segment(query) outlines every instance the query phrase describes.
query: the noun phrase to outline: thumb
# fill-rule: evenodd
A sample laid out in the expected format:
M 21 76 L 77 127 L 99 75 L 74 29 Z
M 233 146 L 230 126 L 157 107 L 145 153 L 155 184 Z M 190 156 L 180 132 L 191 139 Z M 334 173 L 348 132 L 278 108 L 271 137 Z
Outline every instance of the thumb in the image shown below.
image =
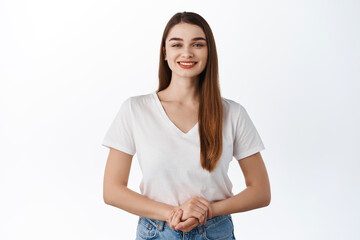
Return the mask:
M 177 230 L 181 229 L 185 229 L 189 227 L 190 226 L 191 226 L 196 222 L 197 224 L 197 219 L 195 218 L 189 218 L 183 222 L 180 223 L 176 225 L 175 229 Z

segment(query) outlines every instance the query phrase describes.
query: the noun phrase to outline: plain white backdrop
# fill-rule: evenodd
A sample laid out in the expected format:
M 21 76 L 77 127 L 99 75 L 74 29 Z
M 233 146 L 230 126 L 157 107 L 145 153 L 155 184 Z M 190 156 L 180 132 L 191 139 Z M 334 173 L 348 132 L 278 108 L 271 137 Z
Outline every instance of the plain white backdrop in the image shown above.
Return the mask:
M 360 87 L 360 2 L 355 0 L 253 1 L 117 1 L 68 0 L 58 1 L 35 0 L 1 0 L 0 5 L 0 220 L 0 239 L 8 240 L 33 239 L 39 240 L 86 239 L 134 239 L 138 217 L 104 203 L 102 193 L 103 176 L 108 150 L 101 145 L 104 135 L 123 101 L 130 96 L 146 94 L 158 88 L 158 68 L 161 36 L 167 21 L 178 11 L 194 11 L 206 19 L 213 31 L 218 50 L 221 96 L 240 102 L 247 110 L 262 138 L 266 149 L 261 152 L 269 174 L 272 192 L 272 202 L 268 207 L 240 213 L 232 214 L 237 239 L 251 240 L 360 239 L 360 190 L 359 163 L 360 129 L 359 97 Z M 236 160 L 231 163 L 229 172 L 236 194 L 245 188 L 244 178 Z M 141 175 L 135 154 L 129 180 L 129 188 L 138 192 Z

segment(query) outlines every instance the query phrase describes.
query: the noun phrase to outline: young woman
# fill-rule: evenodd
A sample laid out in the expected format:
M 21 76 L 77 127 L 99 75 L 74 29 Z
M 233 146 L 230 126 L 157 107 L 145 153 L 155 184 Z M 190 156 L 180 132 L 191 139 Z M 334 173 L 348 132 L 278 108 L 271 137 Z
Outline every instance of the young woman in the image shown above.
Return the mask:
M 208 23 L 198 14 L 191 12 L 182 12 L 174 15 L 166 25 L 161 42 L 159 74 L 159 89 L 148 94 L 129 97 L 122 104 L 119 111 L 107 132 L 102 144 L 110 149 L 105 170 L 104 183 L 104 202 L 139 216 L 136 239 L 235 239 L 233 222 L 230 214 L 267 206 L 270 202 L 270 185 L 266 169 L 260 153 L 265 148 L 259 135 L 245 108 L 237 102 L 221 97 L 218 78 L 218 61 L 214 37 Z M 227 174 L 230 160 L 237 159 L 246 181 L 247 188 L 235 196 L 232 192 L 232 184 Z M 132 159 L 135 152 L 143 175 L 140 185 L 141 194 L 130 190 L 127 185 Z

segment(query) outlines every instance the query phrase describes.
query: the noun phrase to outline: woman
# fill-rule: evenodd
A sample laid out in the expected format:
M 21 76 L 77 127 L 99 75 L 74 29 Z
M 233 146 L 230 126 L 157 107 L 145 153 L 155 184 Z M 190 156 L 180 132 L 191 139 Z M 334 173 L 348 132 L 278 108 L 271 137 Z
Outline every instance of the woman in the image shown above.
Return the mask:
M 265 148 L 255 127 L 243 106 L 234 101 L 221 97 L 218 78 L 218 65 L 215 41 L 210 27 L 200 15 L 190 12 L 182 12 L 174 15 L 166 25 L 161 42 L 159 76 L 159 89 L 149 94 L 130 97 L 123 102 L 119 111 L 106 134 L 102 144 L 110 149 L 104 176 L 104 202 L 139 216 L 136 239 L 235 239 L 233 222 L 230 214 L 267 206 L 270 202 L 270 187 L 267 172 L 260 153 Z M 232 184 L 227 174 L 230 161 L 234 158 L 238 161 L 246 181 L 247 188 L 237 195 L 232 194 Z M 141 195 L 127 188 L 128 179 L 132 158 L 136 152 L 143 177 L 140 185 Z

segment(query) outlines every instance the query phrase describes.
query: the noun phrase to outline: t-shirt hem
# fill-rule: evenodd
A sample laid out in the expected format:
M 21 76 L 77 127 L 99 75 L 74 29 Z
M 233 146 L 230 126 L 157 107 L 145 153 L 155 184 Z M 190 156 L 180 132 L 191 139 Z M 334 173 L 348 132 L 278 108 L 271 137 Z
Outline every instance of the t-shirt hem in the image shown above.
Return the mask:
M 111 142 L 108 141 L 104 141 L 101 145 L 106 147 L 110 148 L 110 147 L 124 152 L 131 155 L 135 155 L 136 151 L 130 149 L 121 145 Z
M 241 153 L 234 155 L 234 157 L 236 160 L 240 160 L 251 155 L 252 155 L 265 149 L 264 145 L 262 144 L 258 146 L 242 153 Z

